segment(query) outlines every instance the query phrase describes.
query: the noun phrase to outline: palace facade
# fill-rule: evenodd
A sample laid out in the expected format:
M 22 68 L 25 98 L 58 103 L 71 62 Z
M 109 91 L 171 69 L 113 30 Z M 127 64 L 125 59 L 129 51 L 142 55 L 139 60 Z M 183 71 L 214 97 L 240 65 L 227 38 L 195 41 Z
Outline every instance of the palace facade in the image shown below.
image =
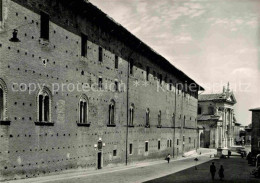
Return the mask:
M 0 164 L 1 180 L 15 179 L 33 177 L 77 168 L 96 169 L 123 164 L 128 164 L 148 159 L 161 159 L 170 154 L 176 157 L 188 152 L 196 150 L 198 142 L 197 113 L 199 85 L 123 27 L 114 21 L 92 4 L 84 0 L 0 0 Z M 185 87 L 180 86 L 193 85 L 193 89 Z

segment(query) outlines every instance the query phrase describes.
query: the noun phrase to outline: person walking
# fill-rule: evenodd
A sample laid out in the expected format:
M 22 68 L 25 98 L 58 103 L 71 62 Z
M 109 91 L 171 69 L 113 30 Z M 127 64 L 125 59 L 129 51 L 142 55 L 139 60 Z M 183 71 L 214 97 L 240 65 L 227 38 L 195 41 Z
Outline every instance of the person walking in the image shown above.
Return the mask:
M 210 171 L 212 179 L 213 180 L 214 180 L 216 169 L 215 164 L 214 166 L 214 162 L 213 161 L 210 167 Z
M 224 169 L 222 164 L 221 166 L 218 173 L 219 173 L 220 181 L 221 179 L 221 182 L 224 177 Z
M 169 153 L 166 158 L 169 164 L 170 160 L 171 157 Z

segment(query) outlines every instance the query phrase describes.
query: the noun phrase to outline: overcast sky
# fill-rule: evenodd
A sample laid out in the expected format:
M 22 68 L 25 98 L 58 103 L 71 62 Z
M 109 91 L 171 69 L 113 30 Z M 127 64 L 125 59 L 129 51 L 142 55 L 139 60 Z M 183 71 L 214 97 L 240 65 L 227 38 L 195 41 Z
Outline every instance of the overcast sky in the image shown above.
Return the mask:
M 200 84 L 207 90 L 203 93 L 220 93 L 224 84 L 230 83 L 231 90 L 233 89 L 237 102 L 235 109 L 235 114 L 238 122 L 244 125 L 251 123 L 251 113 L 248 108 L 260 107 L 260 32 L 259 30 L 260 0 L 155 0 L 88 0 L 111 17 L 167 59 L 175 66 L 180 69 Z

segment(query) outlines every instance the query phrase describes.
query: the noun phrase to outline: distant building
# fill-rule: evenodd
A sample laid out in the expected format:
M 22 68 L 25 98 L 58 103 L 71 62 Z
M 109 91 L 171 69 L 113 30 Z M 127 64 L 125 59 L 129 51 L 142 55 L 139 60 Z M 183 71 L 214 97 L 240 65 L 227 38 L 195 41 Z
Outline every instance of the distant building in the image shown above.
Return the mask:
M 240 123 L 235 123 L 233 127 L 233 132 L 234 144 L 237 145 L 242 145 L 245 141 L 245 128 L 243 125 L 242 127 Z
M 251 147 L 251 151 L 253 155 L 254 156 L 260 153 L 260 106 L 259 108 L 251 109 L 249 110 L 252 111 L 252 134 Z
M 234 105 L 236 104 L 236 100 L 234 96 L 233 92 L 231 92 L 229 88 L 229 83 L 227 89 L 223 88 L 223 92 L 218 94 L 205 94 L 199 95 L 198 114 L 198 125 L 204 127 L 204 131 L 199 133 L 200 141 L 200 147 L 213 148 L 228 148 L 234 144 L 233 129 L 235 121 L 234 112 Z
M 252 124 L 249 124 L 249 125 L 245 127 L 245 145 L 251 145 L 252 131 Z

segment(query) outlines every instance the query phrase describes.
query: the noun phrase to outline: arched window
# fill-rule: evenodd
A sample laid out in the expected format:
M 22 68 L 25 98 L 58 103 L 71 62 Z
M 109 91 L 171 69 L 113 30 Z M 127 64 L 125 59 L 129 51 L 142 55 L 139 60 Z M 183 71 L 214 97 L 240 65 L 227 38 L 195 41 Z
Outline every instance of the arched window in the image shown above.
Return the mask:
M 38 121 L 41 122 L 50 122 L 51 120 L 51 94 L 50 90 L 46 87 L 44 87 L 38 94 L 38 98 L 37 102 L 38 108 Z
M 161 110 L 159 110 L 158 117 L 158 126 L 161 126 Z
M 7 93 L 7 88 L 5 83 L 0 77 L 0 121 L 8 120 L 7 119 L 6 113 L 7 111 L 6 103 Z
M 79 123 L 88 123 L 88 99 L 86 95 L 82 95 L 79 102 Z
M 134 104 L 131 104 L 130 109 L 130 117 L 129 126 L 133 126 L 134 116 Z
M 146 125 L 147 127 L 150 126 L 150 111 L 148 107 L 146 110 Z
M 111 100 L 109 107 L 109 125 L 114 125 L 115 123 L 115 101 L 113 100 Z

